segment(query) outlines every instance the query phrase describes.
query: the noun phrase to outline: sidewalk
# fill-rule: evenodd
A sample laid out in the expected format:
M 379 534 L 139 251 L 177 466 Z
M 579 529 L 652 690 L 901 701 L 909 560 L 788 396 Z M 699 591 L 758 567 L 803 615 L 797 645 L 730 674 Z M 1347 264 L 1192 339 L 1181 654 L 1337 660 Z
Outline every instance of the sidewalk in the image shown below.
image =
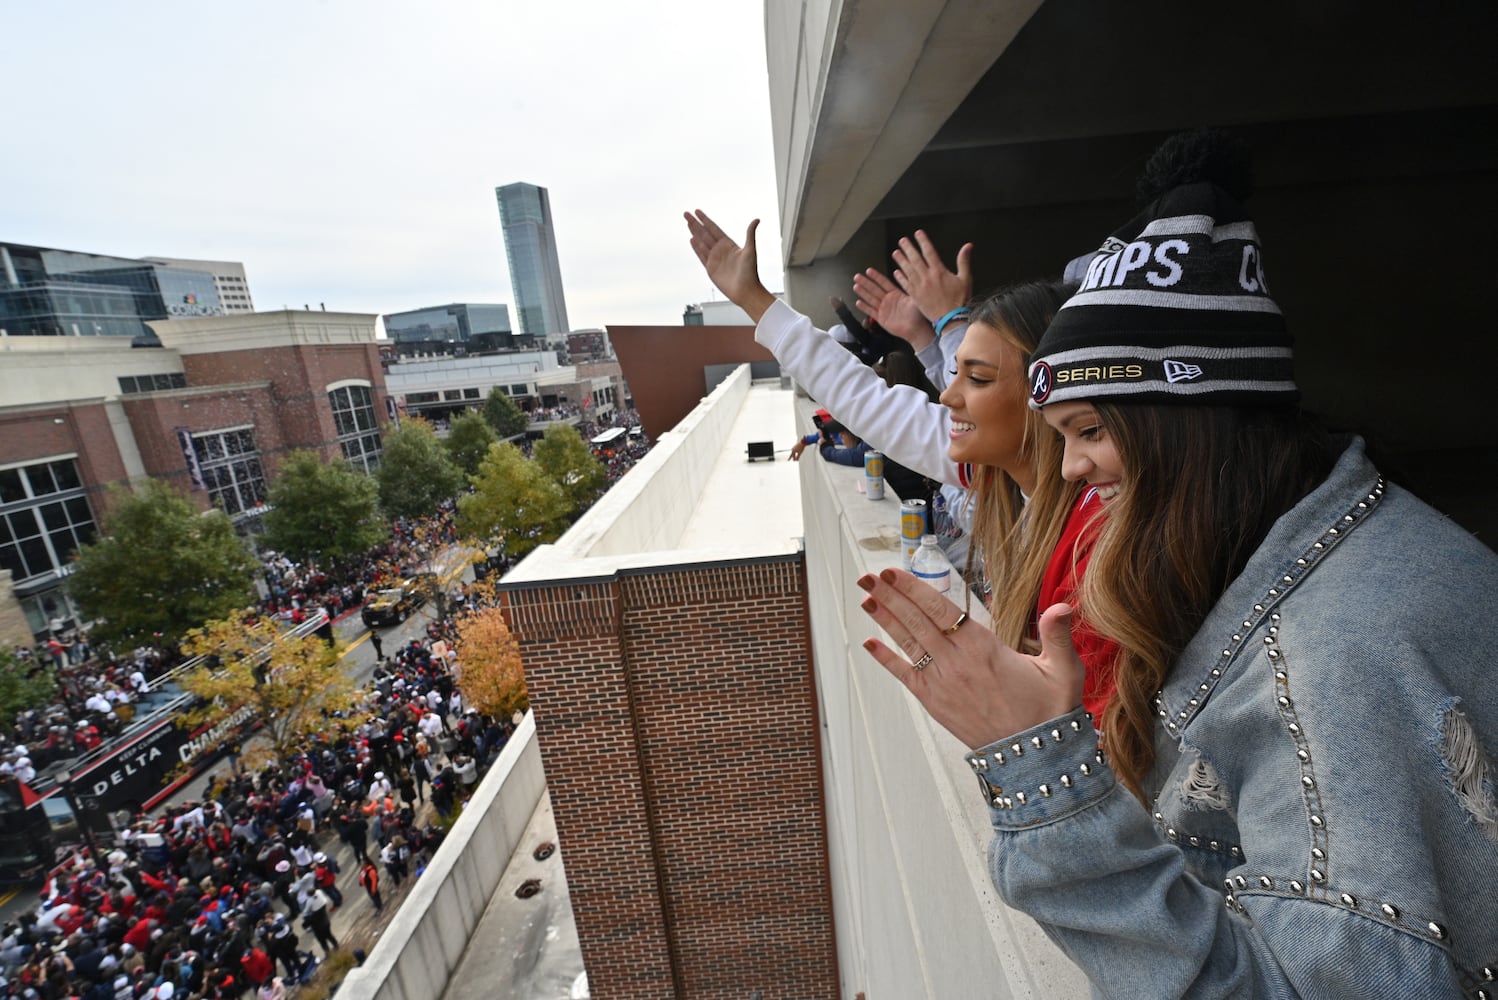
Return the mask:
M 441 1000 L 573 1000 L 584 997 L 583 962 L 560 849 L 542 861 L 533 857 L 535 845 L 558 842 L 549 792 L 542 797 L 499 884 L 475 930 Z M 526 899 L 516 898 L 515 889 L 529 878 L 540 880 L 540 891 Z

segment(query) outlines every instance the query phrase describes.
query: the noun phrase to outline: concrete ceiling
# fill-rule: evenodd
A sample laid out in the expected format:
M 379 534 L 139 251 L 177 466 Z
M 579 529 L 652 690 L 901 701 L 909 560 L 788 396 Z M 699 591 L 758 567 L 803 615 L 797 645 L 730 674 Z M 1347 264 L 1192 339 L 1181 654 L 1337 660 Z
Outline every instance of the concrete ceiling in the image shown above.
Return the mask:
M 871 212 L 1024 24 L 1040 0 L 996 4 L 990 0 L 909 3 L 905 0 L 850 0 L 844 3 L 772 3 L 767 4 L 773 106 L 777 107 L 775 136 L 786 264 L 802 264 L 838 251 Z
M 1138 166 L 1165 134 L 1201 123 L 1228 126 L 1252 143 L 1259 186 L 1309 182 L 1493 169 L 1498 160 L 1498 62 L 1491 53 L 1498 36 L 1498 4 L 1465 2 L 1414 7 L 1350 2 L 1219 5 L 1189 1 L 1119 3 L 1103 2 L 901 4 L 870 0 L 835 5 L 802 4 L 796 88 L 806 99 L 797 116 L 780 116 L 803 141 L 800 161 L 787 135 L 777 136 L 787 266 L 805 265 L 837 254 L 866 221 L 1129 197 Z M 778 5 L 770 4 L 766 16 L 773 33 Z
M 1137 167 L 1165 134 L 1200 124 L 1227 126 L 1251 143 L 1259 185 L 1353 179 L 1492 169 L 1498 161 L 1493 125 L 1498 114 L 1498 71 L 1492 48 L 1498 37 L 1498 5 L 1470 2 L 1397 9 L 1399 17 L 1360 3 L 1213 5 L 1183 2 L 1114 4 L 1095 2 L 1045 3 L 870 214 L 874 218 L 920 216 L 961 207 L 966 211 L 1113 198 L 1130 195 Z

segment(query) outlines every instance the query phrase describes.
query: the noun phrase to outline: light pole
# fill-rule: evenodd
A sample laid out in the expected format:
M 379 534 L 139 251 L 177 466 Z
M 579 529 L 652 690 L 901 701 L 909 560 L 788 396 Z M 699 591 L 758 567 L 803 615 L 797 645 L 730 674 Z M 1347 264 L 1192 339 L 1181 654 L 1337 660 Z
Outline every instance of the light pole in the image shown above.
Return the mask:
M 72 774 L 66 769 L 57 774 L 56 778 L 65 800 L 71 809 L 88 852 L 94 864 L 102 872 L 105 866 L 100 856 L 91 828 L 85 819 L 73 791 Z

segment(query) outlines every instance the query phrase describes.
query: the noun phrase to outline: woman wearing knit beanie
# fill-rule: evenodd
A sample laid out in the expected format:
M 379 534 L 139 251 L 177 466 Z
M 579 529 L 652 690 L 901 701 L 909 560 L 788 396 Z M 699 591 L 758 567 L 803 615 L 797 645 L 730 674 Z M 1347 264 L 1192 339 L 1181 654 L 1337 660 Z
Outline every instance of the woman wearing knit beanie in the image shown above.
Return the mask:
M 1498 692 L 1491 661 L 1498 644 L 1498 556 L 1378 472 L 1359 439 L 1328 436 L 1299 410 L 1286 325 L 1271 295 L 1261 245 L 1217 140 L 1195 136 L 1161 150 L 1169 181 L 1145 211 L 1106 240 L 1034 352 L 1029 371 L 1031 401 L 1064 442 L 1063 476 L 1101 491 L 1107 505 L 1080 594 L 1091 625 L 1118 643 L 1117 689 L 1094 729 L 1081 709 L 1082 667 L 1070 645 L 1071 606 L 1055 604 L 1042 616 L 1040 656 L 1019 655 L 982 630 L 950 629 L 959 609 L 900 571 L 862 579 L 868 610 L 900 649 L 871 640 L 868 648 L 962 742 L 992 814 L 991 877 L 1008 903 L 1033 915 L 1106 996 L 1498 996 L 1498 916 L 1485 877 L 1498 868 Z

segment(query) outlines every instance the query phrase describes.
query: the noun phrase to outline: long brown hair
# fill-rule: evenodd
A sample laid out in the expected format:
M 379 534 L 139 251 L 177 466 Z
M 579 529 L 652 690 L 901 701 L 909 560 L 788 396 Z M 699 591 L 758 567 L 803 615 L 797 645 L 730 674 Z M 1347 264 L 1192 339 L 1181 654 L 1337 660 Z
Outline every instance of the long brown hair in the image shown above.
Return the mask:
M 1115 775 L 1143 802 L 1143 783 L 1154 763 L 1156 717 L 1152 705 L 1172 666 L 1228 585 L 1242 570 L 1277 519 L 1324 479 L 1333 460 L 1326 436 L 1318 424 L 1293 409 L 1094 402 L 1099 418 L 1118 451 L 1124 470 L 1122 491 L 1108 505 L 1079 593 L 1090 625 L 1118 643 L 1117 688 L 1101 721 Z
M 1020 459 L 1035 469 L 1035 488 L 1027 503 L 1017 482 L 997 466 L 975 465 L 972 488 L 974 499 L 971 547 L 982 556 L 984 570 L 995 597 L 990 615 L 996 634 L 1014 649 L 1039 652 L 1032 628 L 1045 568 L 1080 487 L 1060 479 L 1061 447 L 1056 435 L 1045 424 L 1038 411 L 1027 408 L 1022 418 L 1025 422 Z M 968 321 L 990 327 L 1021 352 L 1024 360 L 1016 377 L 1025 378 L 1031 353 L 1054 315 L 1073 289 L 1062 283 L 1029 282 L 1005 289 L 976 304 Z

